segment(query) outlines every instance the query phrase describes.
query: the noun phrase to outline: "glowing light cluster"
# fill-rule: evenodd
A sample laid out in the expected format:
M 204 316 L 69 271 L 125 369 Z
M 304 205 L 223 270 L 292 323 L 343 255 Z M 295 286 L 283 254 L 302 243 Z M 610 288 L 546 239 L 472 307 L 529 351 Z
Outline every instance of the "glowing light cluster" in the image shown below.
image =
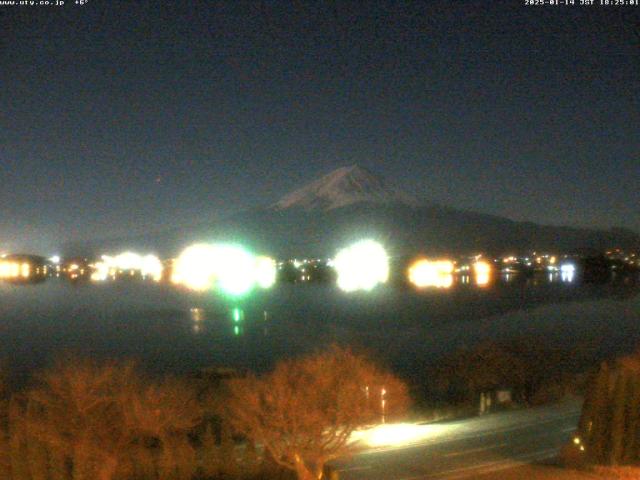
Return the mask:
M 575 271 L 575 266 L 572 264 L 562 264 L 560 268 L 561 272 L 566 273 L 574 273 Z
M 454 267 L 453 262 L 446 260 L 433 261 L 426 259 L 420 259 L 413 263 L 409 270 L 408 276 L 411 283 L 418 288 L 434 287 L 439 288 L 448 288 L 452 286 L 453 282 L 453 275 Z
M 268 257 L 257 257 L 240 247 L 234 245 L 218 244 L 196 244 L 185 249 L 175 262 L 172 277 L 172 282 L 197 291 L 202 291 L 217 288 L 226 293 L 235 296 L 244 294 L 251 290 L 256 284 L 263 288 L 270 288 L 276 281 L 276 262 Z
M 347 292 L 362 290 L 369 291 L 379 284 L 384 283 L 388 280 L 389 272 L 389 262 L 387 254 L 383 247 L 378 243 L 372 240 L 363 240 L 341 250 L 336 256 L 333 261 L 334 267 L 337 273 L 338 278 L 337 280 L 339 288 Z
M 397 424 L 385 424 L 377 425 L 366 430 L 355 431 L 351 436 L 350 441 L 361 446 L 371 448 L 394 448 L 423 443 L 450 434 L 460 428 L 459 425 L 448 425 L 440 424 L 420 425 L 405 423 Z
M 163 269 L 162 263 L 158 257 L 154 255 L 142 255 L 128 251 L 114 256 L 103 255 L 100 262 L 95 263 L 93 266 L 94 271 L 91 276 L 92 280 L 99 281 L 105 280 L 110 276 L 126 272 L 132 273 L 139 272 L 143 278 L 151 278 L 156 281 L 160 281 L 162 277 Z
M 239 247 L 227 245 L 221 245 L 215 247 L 216 253 L 216 261 L 213 266 L 217 285 L 223 292 L 233 295 L 241 295 L 251 290 L 255 282 L 255 266 L 256 262 L 253 255 Z
M 492 267 L 489 263 L 485 261 L 479 260 L 474 263 L 473 267 L 475 275 L 475 281 L 478 286 L 482 286 L 487 285 L 490 281 L 492 271 Z
M 269 257 L 261 256 L 256 259 L 255 278 L 258 285 L 262 288 L 269 288 L 275 284 L 276 280 L 277 269 L 275 260 Z
M 193 290 L 200 291 L 208 289 L 212 287 L 214 279 L 214 272 L 213 265 L 215 261 L 215 250 L 211 245 L 201 244 L 197 244 L 186 248 L 174 262 L 171 281 L 176 284 L 182 285 Z
M 565 263 L 560 266 L 561 280 L 564 282 L 571 282 L 574 280 L 575 272 L 576 268 L 574 264 L 570 263 Z
M 31 273 L 31 265 L 28 263 L 22 263 L 10 261 L 0 261 L 0 279 L 26 279 L 30 277 Z

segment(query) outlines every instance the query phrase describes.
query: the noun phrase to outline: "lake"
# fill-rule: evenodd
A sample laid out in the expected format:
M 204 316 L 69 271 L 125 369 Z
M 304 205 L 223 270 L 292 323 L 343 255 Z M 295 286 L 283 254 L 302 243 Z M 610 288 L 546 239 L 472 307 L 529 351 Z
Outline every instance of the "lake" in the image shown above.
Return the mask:
M 569 351 L 573 346 L 591 342 L 594 358 L 632 351 L 640 344 L 640 291 L 635 282 L 594 285 L 553 281 L 543 276 L 499 282 L 487 288 L 458 284 L 451 288 L 420 291 L 384 286 L 368 293 L 346 294 L 329 285 L 280 285 L 269 291 L 255 292 L 242 300 L 229 300 L 213 293 L 194 293 L 177 289 L 169 285 L 126 282 L 77 285 L 54 279 L 38 285 L 0 284 L 0 358 L 7 360 L 13 373 L 20 375 L 45 364 L 61 352 L 69 351 L 101 358 L 135 358 L 151 372 L 187 373 L 206 366 L 228 366 L 263 371 L 272 367 L 278 359 L 312 350 L 336 342 L 366 349 L 401 374 L 416 378 L 423 368 L 449 352 L 490 339 L 500 340 L 525 336 L 543 338 L 549 346 Z

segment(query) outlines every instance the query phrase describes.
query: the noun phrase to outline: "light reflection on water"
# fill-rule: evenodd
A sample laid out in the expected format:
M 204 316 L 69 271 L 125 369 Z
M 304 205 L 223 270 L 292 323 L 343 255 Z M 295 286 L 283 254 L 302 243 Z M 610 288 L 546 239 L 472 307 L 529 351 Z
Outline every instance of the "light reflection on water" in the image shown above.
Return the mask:
M 238 301 L 228 301 L 208 293 L 183 292 L 164 285 L 111 284 L 79 287 L 53 282 L 27 287 L 0 285 L 0 358 L 7 358 L 13 367 L 27 369 L 42 365 L 58 352 L 68 350 L 99 357 L 135 357 L 152 370 L 186 372 L 205 366 L 220 365 L 267 369 L 279 358 L 309 351 L 334 342 L 360 346 L 378 354 L 398 371 L 412 371 L 450 351 L 485 340 L 525 335 L 539 336 L 560 348 L 595 338 L 601 351 L 633 349 L 640 341 L 640 301 L 637 288 L 631 286 L 565 284 L 559 274 L 527 279 L 511 274 L 511 279 L 498 279 L 485 288 L 478 288 L 470 278 L 447 290 L 437 289 L 416 292 L 412 289 L 384 287 L 369 293 L 346 294 L 327 286 L 282 286 L 270 292 L 260 292 Z
M 197 334 L 203 332 L 204 324 L 206 317 L 206 313 L 204 309 L 199 307 L 191 307 L 189 310 L 190 315 L 190 319 L 192 323 L 192 328 L 193 332 Z

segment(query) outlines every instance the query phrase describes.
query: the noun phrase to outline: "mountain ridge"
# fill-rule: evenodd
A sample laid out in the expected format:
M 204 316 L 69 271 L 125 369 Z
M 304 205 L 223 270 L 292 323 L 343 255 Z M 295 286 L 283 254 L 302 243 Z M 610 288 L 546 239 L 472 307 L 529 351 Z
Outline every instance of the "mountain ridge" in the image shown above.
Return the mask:
M 98 253 L 110 250 L 141 248 L 172 256 L 192 242 L 222 241 L 243 244 L 250 248 L 279 257 L 333 255 L 338 247 L 366 237 L 379 239 L 396 255 L 476 253 L 480 251 L 496 254 L 540 250 L 568 253 L 588 250 L 599 251 L 614 247 L 640 249 L 640 234 L 623 228 L 601 229 L 546 225 L 429 203 L 421 203 L 397 190 L 382 179 L 360 167 L 353 165 L 340 168 L 289 193 L 273 204 L 240 212 L 213 220 L 196 222 L 190 227 L 167 229 L 163 232 L 129 238 L 88 242 L 68 250 Z
M 355 164 L 336 169 L 316 180 L 304 185 L 284 196 L 270 207 L 275 210 L 285 210 L 295 208 L 306 210 L 330 210 L 358 203 L 386 204 L 393 203 L 398 203 L 410 205 L 417 203 L 415 199 L 391 186 L 380 177 Z

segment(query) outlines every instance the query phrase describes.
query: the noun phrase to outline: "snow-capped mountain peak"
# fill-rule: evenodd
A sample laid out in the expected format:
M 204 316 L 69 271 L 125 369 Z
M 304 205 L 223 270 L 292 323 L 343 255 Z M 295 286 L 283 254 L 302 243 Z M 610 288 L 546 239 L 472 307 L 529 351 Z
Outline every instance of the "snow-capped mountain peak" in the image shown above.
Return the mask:
M 357 203 L 372 203 L 379 204 L 396 203 L 411 204 L 415 203 L 411 197 L 398 191 L 392 187 L 388 186 L 381 178 L 356 165 L 339 168 L 305 186 L 292 192 L 273 205 L 273 208 L 280 210 L 295 208 L 310 210 L 316 209 L 329 210 Z

